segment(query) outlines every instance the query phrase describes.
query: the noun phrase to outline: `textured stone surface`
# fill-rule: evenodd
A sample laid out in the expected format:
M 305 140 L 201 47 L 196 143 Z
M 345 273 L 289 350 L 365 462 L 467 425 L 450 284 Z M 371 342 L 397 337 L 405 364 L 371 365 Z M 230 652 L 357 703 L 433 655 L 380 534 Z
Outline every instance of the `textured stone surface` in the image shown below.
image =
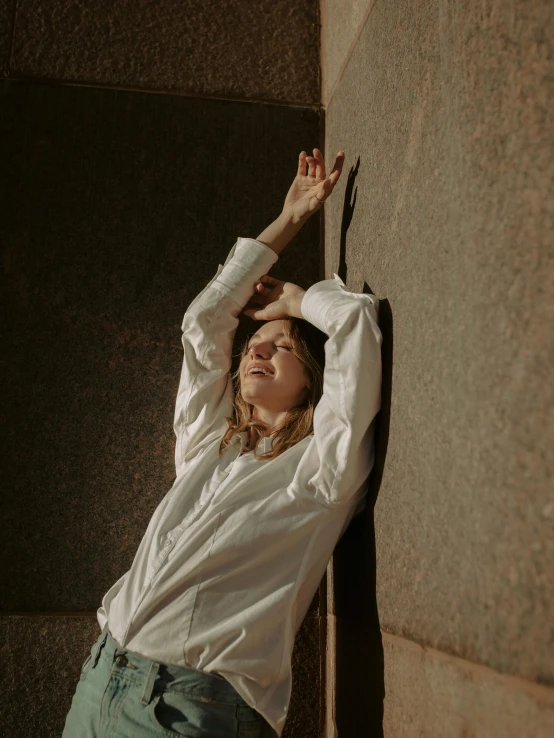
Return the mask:
M 388 632 L 534 682 L 554 684 L 552 559 L 554 555 L 552 480 L 554 472 L 553 355 L 552 347 L 554 274 L 552 188 L 554 173 L 554 75 L 551 46 L 554 30 L 553 6 L 545 0 L 454 4 L 447 2 L 376 3 L 329 105 L 326 126 L 326 157 L 341 149 L 347 154 L 342 177 L 326 208 L 326 277 L 346 262 L 345 278 L 350 289 L 360 291 L 365 281 L 379 297 L 390 301 L 391 321 L 386 330 L 384 349 L 391 352 L 391 400 L 386 423 L 390 424 L 384 471 L 375 512 L 378 605 L 381 627 Z M 345 202 L 353 202 L 357 196 L 349 232 L 341 232 Z
M 321 676 L 319 671 L 320 655 L 320 618 L 315 614 L 309 614 L 305 617 L 300 629 L 297 634 L 292 659 L 293 683 L 289 712 L 281 738 L 321 738 L 320 727 L 320 717 L 323 713 L 323 706 L 321 702 Z
M 310 110 L 107 90 L 6 82 L 1 86 L 1 157 L 10 180 L 2 201 L 3 284 L 0 293 L 4 325 L 1 376 L 5 392 L 1 442 L 3 450 L 2 559 L 0 563 L 0 600 L 5 611 L 83 613 L 82 617 L 4 617 L 0 625 L 3 631 L 4 696 L 0 722 L 12 738 L 60 736 L 82 663 L 99 632 L 95 612 L 108 588 L 129 568 L 151 515 L 174 481 L 173 409 L 182 359 L 181 324 L 185 308 L 211 278 L 239 236 L 256 236 L 277 216 L 296 170 L 299 150 L 320 146 L 318 115 Z M 318 596 L 316 592 L 299 636 L 294 658 L 295 683 L 288 735 L 317 735 L 319 708 Z M 320 279 L 319 223 L 313 218 L 282 255 L 270 274 L 306 287 Z M 256 323 L 244 317 L 237 331 L 237 346 Z
M 9 60 L 9 56 L 11 44 L 13 25 L 14 14 L 15 12 L 16 0 L 0 0 L 0 72 L 3 77 L 8 76 Z
M 384 633 L 383 640 L 385 659 L 385 682 L 386 694 L 384 716 L 384 738 L 413 738 L 417 736 L 436 736 L 442 738 L 550 738 L 554 733 L 554 689 L 535 685 L 517 678 L 501 675 L 491 670 Z
M 95 616 L 42 616 L 35 617 L 5 616 L 0 618 L 0 658 L 3 666 L 0 676 L 0 687 L 3 697 L 0 703 L 0 722 L 4 735 L 14 738 L 50 738 L 61 735 L 83 664 L 101 631 Z M 293 655 L 294 684 L 289 715 L 282 738 L 318 738 L 320 707 L 319 642 L 319 616 L 306 617 L 297 635 Z
M 5 328 L 0 369 L 5 392 L 1 442 L 3 450 L 2 563 L 0 570 L 0 600 L 5 610 L 21 612 L 54 611 L 95 611 L 108 588 L 129 568 L 152 513 L 175 480 L 173 414 L 182 358 L 181 323 L 186 307 L 211 278 L 239 236 L 257 236 L 277 216 L 296 170 L 299 151 L 318 144 L 318 114 L 299 109 L 105 90 L 8 83 L 2 86 L 2 160 L 11 177 L 1 216 L 4 284 L 1 291 Z M 307 286 L 319 280 L 319 223 L 311 218 L 271 270 L 272 275 Z M 244 317 L 237 332 L 237 346 L 256 322 Z
M 325 0 L 321 0 L 320 4 L 321 12 L 321 101 L 325 110 L 332 95 L 335 85 L 339 82 L 344 68 L 348 62 L 349 56 L 354 47 L 365 22 L 376 0 Z
M 33 617 L 5 616 L 0 618 L 0 659 L 3 667 L 0 673 L 0 687 L 3 698 L 0 702 L 0 721 L 3 735 L 12 738 L 52 738 L 61 736 L 82 667 L 101 631 L 95 617 L 78 616 L 58 617 Z
M 259 0 L 254 3 L 244 0 L 210 1 L 202 0 L 120 3 L 98 0 L 92 5 L 85 0 L 58 0 L 54 4 L 37 0 L 19 0 L 11 72 L 12 77 L 28 76 L 88 84 L 103 84 L 184 94 L 273 101 L 305 105 L 320 105 L 319 6 L 317 2 L 295 2 L 291 0 Z

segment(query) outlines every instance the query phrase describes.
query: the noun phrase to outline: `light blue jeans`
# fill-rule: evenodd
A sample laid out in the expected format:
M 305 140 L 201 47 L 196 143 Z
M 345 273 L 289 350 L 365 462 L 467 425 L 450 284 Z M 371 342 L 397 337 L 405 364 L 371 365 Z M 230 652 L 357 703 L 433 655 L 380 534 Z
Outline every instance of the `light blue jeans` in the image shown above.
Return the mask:
M 107 622 L 83 666 L 61 738 L 156 738 L 161 735 L 176 738 L 258 738 L 277 735 L 262 716 L 247 704 L 231 685 L 223 677 L 187 668 L 154 662 L 134 652 L 124 649 L 111 637 Z

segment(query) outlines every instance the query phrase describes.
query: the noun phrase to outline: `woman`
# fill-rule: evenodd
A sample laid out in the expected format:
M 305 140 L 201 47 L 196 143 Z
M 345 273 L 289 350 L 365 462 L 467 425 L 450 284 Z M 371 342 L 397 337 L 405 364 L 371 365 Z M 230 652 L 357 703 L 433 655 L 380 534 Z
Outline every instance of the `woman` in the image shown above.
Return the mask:
M 257 239 L 239 238 L 217 273 L 187 309 L 182 324 L 184 356 L 174 415 L 176 482 L 155 510 L 131 567 L 104 596 L 97 615 L 102 632 L 83 666 L 62 738 L 169 736 L 224 738 L 282 734 L 291 693 L 291 658 L 295 637 L 322 578 L 335 545 L 355 513 L 363 507 L 369 472 L 373 464 L 373 422 L 380 406 L 381 370 L 377 301 L 373 296 L 349 293 L 337 274 L 306 289 L 272 278 L 267 273 L 291 238 L 331 193 L 341 173 L 345 153 L 339 151 L 332 174 L 326 178 L 322 153 L 316 148 L 311 158 L 300 152 L 298 172 L 286 198 L 282 214 Z M 262 323 L 243 346 L 237 371 L 230 376 L 233 340 L 241 312 Z

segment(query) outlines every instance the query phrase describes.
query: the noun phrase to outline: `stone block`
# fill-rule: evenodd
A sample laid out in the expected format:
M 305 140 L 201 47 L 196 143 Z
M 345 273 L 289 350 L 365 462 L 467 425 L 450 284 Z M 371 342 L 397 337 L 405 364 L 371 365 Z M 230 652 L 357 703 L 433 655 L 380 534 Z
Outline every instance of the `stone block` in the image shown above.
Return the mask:
M 242 100 L 249 99 L 318 106 L 320 98 L 319 51 L 319 9 L 317 3 L 282 0 L 220 2 L 203 0 L 119 3 L 102 0 L 91 5 L 85 0 L 59 0 L 54 3 L 28 0 L 18 6 L 10 76 L 63 81 L 69 84 L 104 85 L 177 94 Z

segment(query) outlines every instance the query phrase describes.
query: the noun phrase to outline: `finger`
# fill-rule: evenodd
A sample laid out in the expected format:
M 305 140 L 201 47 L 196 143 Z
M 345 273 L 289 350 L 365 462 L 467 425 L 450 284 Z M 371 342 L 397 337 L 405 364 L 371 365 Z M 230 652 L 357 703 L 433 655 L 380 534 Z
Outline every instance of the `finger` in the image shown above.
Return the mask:
M 251 318 L 258 320 L 272 320 L 279 319 L 287 315 L 287 300 L 281 300 L 283 299 L 267 304 L 264 308 L 251 310 Z
M 312 156 L 308 156 L 307 158 L 308 166 L 308 176 L 313 177 L 315 177 L 315 173 L 316 167 L 314 158 Z
M 333 185 L 328 177 L 320 186 L 316 195 L 318 200 L 322 203 L 326 200 L 332 191 Z
M 310 212 L 314 212 L 318 210 L 320 208 L 324 202 L 324 197 L 321 195 L 316 196 L 315 193 L 311 198 L 309 206 L 310 208 Z
M 326 175 L 325 174 L 325 166 L 323 156 L 320 150 L 315 147 L 313 150 L 316 161 L 316 174 L 318 178 L 325 179 Z
M 301 151 L 299 155 L 299 159 L 298 166 L 297 175 L 305 176 L 306 172 L 306 157 L 307 155 L 305 151 Z
M 256 320 L 262 320 L 267 321 L 277 319 L 274 313 L 272 314 L 267 312 L 267 308 L 261 308 L 263 309 L 257 308 L 259 309 L 251 309 L 246 313 L 251 319 Z
M 339 151 L 336 157 L 334 166 L 330 176 L 336 175 L 333 180 L 332 180 L 334 185 L 340 176 L 344 162 L 345 156 L 343 151 Z
M 256 305 L 261 304 L 265 304 L 266 302 L 266 297 L 260 294 L 253 294 L 250 299 L 249 302 L 250 302 Z
M 254 287 L 254 291 L 253 294 L 260 294 L 269 289 L 268 285 L 263 283 L 260 279 L 260 281 L 255 283 Z
M 271 293 L 273 287 L 267 284 L 258 283 L 256 287 L 254 294 L 257 296 L 265 298 Z

